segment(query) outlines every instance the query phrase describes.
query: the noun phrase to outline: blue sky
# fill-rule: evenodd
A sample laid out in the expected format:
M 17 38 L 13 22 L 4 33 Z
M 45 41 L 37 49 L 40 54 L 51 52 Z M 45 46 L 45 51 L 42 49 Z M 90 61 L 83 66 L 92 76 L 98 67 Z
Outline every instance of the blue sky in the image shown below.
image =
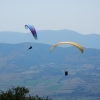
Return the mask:
M 31 24 L 35 26 L 36 30 L 60 30 L 64 29 L 71 30 L 78 32 L 82 34 L 89 34 L 93 33 L 100 34 L 100 0 L 0 0 L 0 31 L 10 31 L 25 32 L 29 32 L 24 27 L 25 24 Z

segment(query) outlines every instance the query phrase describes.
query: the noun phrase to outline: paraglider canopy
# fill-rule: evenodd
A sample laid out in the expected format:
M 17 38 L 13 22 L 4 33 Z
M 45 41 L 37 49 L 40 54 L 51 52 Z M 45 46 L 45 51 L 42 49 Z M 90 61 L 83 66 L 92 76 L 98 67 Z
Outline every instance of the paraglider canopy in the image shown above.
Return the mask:
M 84 52 L 83 48 L 78 44 L 74 42 L 59 42 L 55 44 L 50 48 L 50 52 L 57 46 L 64 44 L 70 44 L 78 48 L 81 52 L 82 54 Z
M 37 39 L 37 34 L 35 29 L 34 26 L 30 25 L 25 25 L 25 28 L 28 29 L 29 28 L 34 38 Z

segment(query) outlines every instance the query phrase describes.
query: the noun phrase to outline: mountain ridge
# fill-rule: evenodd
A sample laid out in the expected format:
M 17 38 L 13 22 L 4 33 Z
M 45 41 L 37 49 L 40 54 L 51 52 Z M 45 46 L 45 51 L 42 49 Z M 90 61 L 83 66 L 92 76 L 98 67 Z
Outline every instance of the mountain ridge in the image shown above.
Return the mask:
M 31 32 L 27 33 L 17 32 L 6 31 L 0 32 L 0 42 L 3 43 L 9 43 L 14 44 L 18 43 L 29 42 L 40 43 L 53 45 L 54 44 L 61 41 L 70 41 L 75 42 L 81 45 L 83 46 L 81 47 L 92 48 L 96 48 L 100 49 L 100 44 L 99 46 L 100 40 L 100 35 L 96 34 L 92 34 L 84 35 L 74 31 L 68 30 L 44 30 L 40 31 L 37 31 L 38 39 L 39 40 L 35 40 L 31 34 Z

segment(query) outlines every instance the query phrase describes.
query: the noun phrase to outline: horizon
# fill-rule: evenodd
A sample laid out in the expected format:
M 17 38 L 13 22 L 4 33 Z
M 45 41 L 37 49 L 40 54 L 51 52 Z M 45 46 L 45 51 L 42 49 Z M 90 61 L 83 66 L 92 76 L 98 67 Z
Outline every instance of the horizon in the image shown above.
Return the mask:
M 57 31 L 51 30 L 47 30 L 37 31 L 37 34 L 38 38 L 36 41 L 29 30 L 28 31 L 27 33 L 8 31 L 4 32 L 0 32 L 0 42 L 3 43 L 8 43 L 13 44 L 26 42 L 39 43 L 48 44 L 52 45 L 59 42 L 64 41 L 66 41 L 75 42 L 79 44 L 83 47 L 90 48 L 95 48 L 99 49 L 98 48 L 100 49 L 100 44 L 99 46 L 100 40 L 100 35 L 98 34 L 90 34 L 86 35 L 78 33 L 74 31 L 66 30 L 55 30 Z
M 100 35 L 100 34 L 94 33 L 87 34 L 83 34 L 73 30 L 65 29 L 54 30 L 50 29 L 52 30 L 48 29 L 50 30 L 37 30 L 36 29 L 37 33 L 41 31 L 56 31 L 54 32 L 59 31 L 69 31 L 77 33 L 83 35 L 92 35 L 93 34 Z M 13 32 L 17 33 L 15 32 L 19 33 L 23 33 L 27 34 L 28 33 L 32 33 L 28 30 L 27 32 L 15 31 L 9 31 L 5 30 L 7 31 L 0 31 L 0 33 L 3 32 Z

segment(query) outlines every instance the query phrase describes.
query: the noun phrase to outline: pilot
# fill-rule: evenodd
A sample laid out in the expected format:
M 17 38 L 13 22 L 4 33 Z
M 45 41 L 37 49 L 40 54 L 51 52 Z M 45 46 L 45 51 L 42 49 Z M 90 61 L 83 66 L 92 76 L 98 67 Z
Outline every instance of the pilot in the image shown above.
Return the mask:
M 65 71 L 65 76 L 67 76 L 68 75 L 68 71 Z
M 29 49 L 32 49 L 32 46 L 30 46 Z

